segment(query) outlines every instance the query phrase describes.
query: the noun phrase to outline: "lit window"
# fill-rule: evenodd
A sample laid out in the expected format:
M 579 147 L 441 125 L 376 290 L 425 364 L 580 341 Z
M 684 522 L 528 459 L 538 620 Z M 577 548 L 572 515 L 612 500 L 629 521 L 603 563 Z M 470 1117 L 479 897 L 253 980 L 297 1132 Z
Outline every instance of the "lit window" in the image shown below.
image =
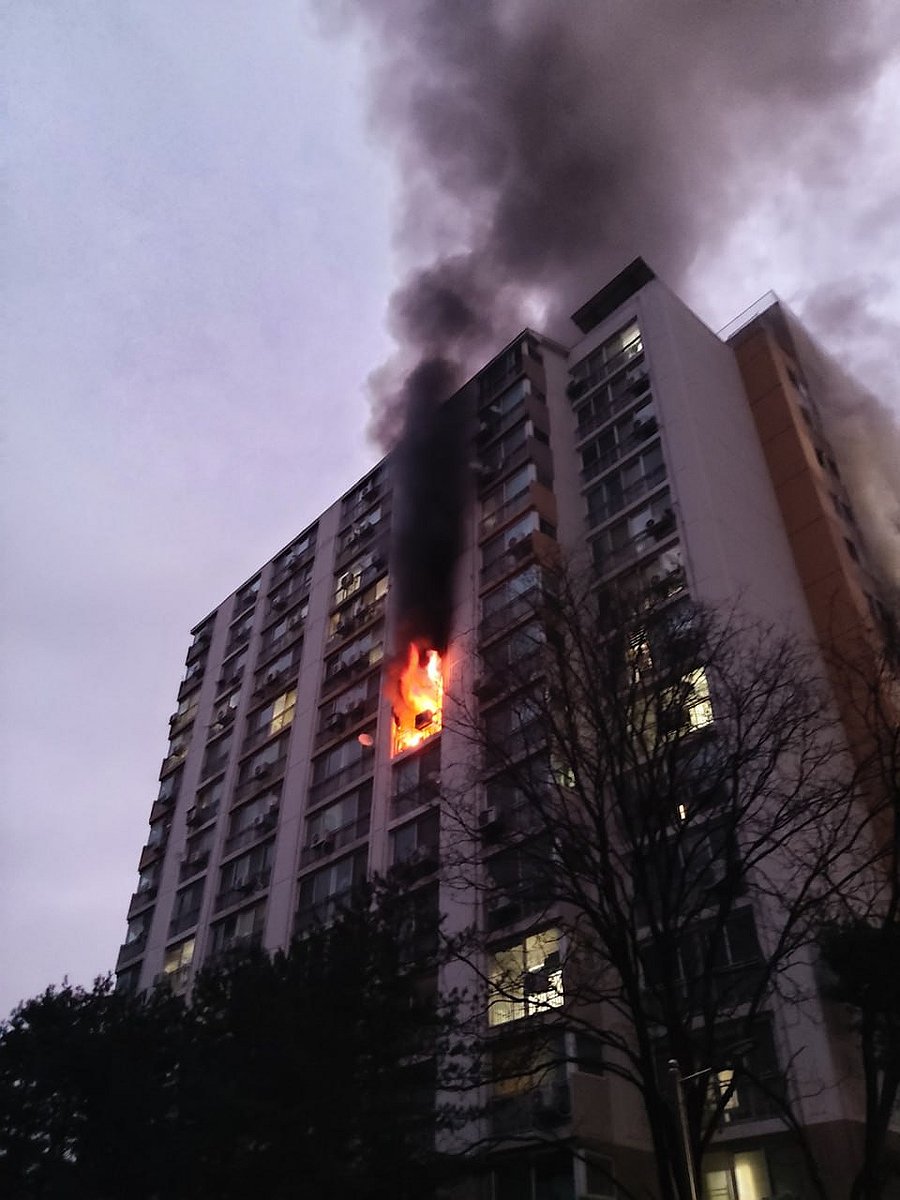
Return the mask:
M 489 1025 L 499 1025 L 562 1006 L 564 1000 L 559 945 L 559 932 L 554 928 L 527 937 L 521 942 L 505 950 L 496 951 L 491 957 L 489 964 L 490 999 L 489 1004 Z
M 195 938 L 191 937 L 166 950 L 163 965 L 163 972 L 166 976 L 190 965 L 192 961 L 195 943 Z
M 701 729 L 713 723 L 713 713 L 707 676 L 704 670 L 698 669 L 688 674 L 683 682 L 690 688 L 687 704 L 687 716 L 689 727 L 694 730 Z
M 288 727 L 293 720 L 296 703 L 296 688 L 284 693 L 274 701 L 269 727 L 269 733 L 274 734 Z

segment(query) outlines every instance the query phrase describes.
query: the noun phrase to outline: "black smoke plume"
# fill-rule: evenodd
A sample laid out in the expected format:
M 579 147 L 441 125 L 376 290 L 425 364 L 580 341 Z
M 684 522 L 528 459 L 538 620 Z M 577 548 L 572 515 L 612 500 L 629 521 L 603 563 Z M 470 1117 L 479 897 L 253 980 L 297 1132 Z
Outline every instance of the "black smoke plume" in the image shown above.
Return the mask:
M 375 430 L 391 446 L 403 427 L 414 442 L 419 420 L 403 423 L 407 398 L 421 391 L 402 382 L 418 364 L 437 358 L 458 364 L 430 394 L 434 404 L 487 353 L 528 323 L 559 332 L 568 314 L 636 254 L 680 291 L 700 251 L 708 257 L 744 214 L 773 192 L 800 182 L 809 192 L 844 173 L 866 94 L 900 39 L 900 6 L 878 0 L 636 0 L 343 0 L 325 0 L 328 16 L 363 28 L 372 65 L 372 125 L 395 151 L 404 185 L 397 240 L 410 272 L 391 303 L 398 356 L 374 379 Z M 421 458 L 401 446 L 399 459 L 427 472 Z M 436 438 L 439 470 L 446 453 Z
M 460 411 L 461 401 L 437 402 L 451 394 L 457 378 L 453 365 L 441 359 L 428 359 L 419 364 L 407 378 L 404 391 L 405 425 L 393 457 L 395 477 L 393 529 L 392 598 L 399 620 L 399 652 L 412 640 L 443 653 L 450 639 L 454 568 L 460 550 L 461 520 L 465 498 L 465 417 Z

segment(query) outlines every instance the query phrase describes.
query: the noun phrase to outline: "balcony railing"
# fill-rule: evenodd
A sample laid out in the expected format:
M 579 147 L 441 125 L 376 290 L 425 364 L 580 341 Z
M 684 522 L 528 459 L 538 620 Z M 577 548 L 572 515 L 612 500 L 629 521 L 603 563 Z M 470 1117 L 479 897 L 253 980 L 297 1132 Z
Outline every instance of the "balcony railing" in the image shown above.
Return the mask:
M 158 889 L 156 885 L 152 885 L 143 889 L 139 889 L 132 895 L 127 914 L 128 918 L 145 909 L 154 903 L 157 895 Z
M 251 845 L 262 839 L 278 827 L 278 810 L 276 805 L 275 810 L 266 812 L 255 818 L 251 825 L 229 836 L 224 845 L 224 854 L 230 854 L 238 850 Z
M 249 953 L 261 946 L 263 937 L 263 928 L 260 927 L 246 933 L 236 934 L 224 939 L 207 954 L 204 965 L 209 966 L 216 965 Z
M 375 693 L 349 705 L 346 711 L 339 709 L 323 719 L 322 728 L 316 734 L 314 749 L 318 750 L 323 746 L 341 736 L 343 732 L 352 729 L 358 724 L 370 718 L 376 711 L 380 702 L 380 694 L 377 690 Z
M 335 919 L 339 912 L 349 904 L 353 894 L 354 888 L 348 888 L 314 903 L 305 906 L 297 910 L 294 923 L 294 934 L 300 934 L 321 925 L 326 925 Z
M 480 587 L 485 588 L 505 575 L 514 573 L 533 558 L 535 547 L 533 535 L 536 531 L 532 530 L 524 534 L 514 544 L 509 546 L 490 562 L 483 565 L 480 575 Z
M 168 932 L 168 936 L 172 936 L 186 929 L 196 925 L 199 920 L 201 909 L 200 905 L 193 908 L 188 909 L 173 915 L 170 921 Z
M 424 781 L 392 794 L 390 802 L 390 812 L 391 820 L 396 820 L 407 815 L 412 812 L 435 802 L 440 797 L 440 785 L 438 781 Z
M 662 484 L 666 478 L 666 466 L 662 464 L 649 474 L 623 489 L 614 497 L 603 503 L 599 503 L 589 506 L 589 522 L 592 527 L 605 523 L 630 506 L 636 503 Z
M 235 804 L 272 784 L 272 782 L 280 778 L 284 771 L 287 761 L 287 753 L 270 763 L 261 763 L 251 770 L 247 777 L 241 780 L 235 788 L 232 804 Z
M 247 876 L 244 880 L 227 889 L 220 892 L 216 895 L 214 903 L 214 911 L 218 913 L 224 909 L 245 901 L 269 886 L 271 872 L 271 868 L 265 868 Z
M 612 396 L 599 408 L 595 398 L 593 411 L 583 413 L 576 429 L 576 443 L 581 443 L 591 434 L 606 424 L 617 415 L 626 411 L 645 399 L 650 386 L 649 375 L 643 374 L 620 393 Z
M 210 857 L 210 852 L 207 850 L 191 855 L 185 858 L 180 865 L 179 872 L 179 881 L 182 881 L 200 873 L 205 870 L 208 865 Z
M 493 1097 L 490 1107 L 490 1114 L 492 1131 L 495 1136 L 516 1135 L 528 1131 L 548 1130 L 566 1123 L 570 1118 L 571 1111 L 569 1091 L 564 1075 L 560 1074 L 554 1077 L 549 1077 L 538 1086 L 515 1095 Z
M 531 483 L 526 483 L 522 490 L 482 518 L 480 530 L 481 538 L 485 538 L 515 516 L 526 510 L 529 506 L 531 498 Z
M 146 947 L 148 933 L 144 932 L 139 936 L 123 943 L 119 951 L 116 962 L 116 970 L 120 969 L 123 964 L 133 961 L 142 955 Z
M 313 545 L 298 555 L 288 557 L 283 563 L 276 568 L 270 583 L 270 593 L 286 580 L 305 569 L 314 560 L 316 547 Z
M 604 577 L 632 563 L 645 554 L 657 550 L 657 543 L 675 532 L 677 524 L 673 511 L 669 510 L 654 521 L 652 529 L 640 533 L 620 547 L 608 551 L 596 550 L 595 555 L 595 564 L 600 575 Z
M 325 798 L 341 791 L 373 770 L 374 762 L 374 753 L 370 752 L 328 777 L 312 784 L 309 789 L 308 796 L 308 806 L 314 806 Z
M 370 828 L 370 814 L 367 813 L 333 830 L 321 831 L 308 841 L 301 851 L 301 867 L 318 861 L 366 837 Z

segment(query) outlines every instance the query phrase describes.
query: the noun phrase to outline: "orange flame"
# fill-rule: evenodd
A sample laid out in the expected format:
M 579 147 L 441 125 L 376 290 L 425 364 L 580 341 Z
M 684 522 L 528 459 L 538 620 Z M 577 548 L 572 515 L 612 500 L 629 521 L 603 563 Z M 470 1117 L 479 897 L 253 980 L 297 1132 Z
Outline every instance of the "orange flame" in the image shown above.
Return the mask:
M 441 657 L 436 650 L 421 647 L 413 641 L 409 646 L 406 663 L 397 676 L 392 697 L 393 729 L 392 756 L 416 747 L 439 732 L 442 726 L 443 680 L 441 666 Z

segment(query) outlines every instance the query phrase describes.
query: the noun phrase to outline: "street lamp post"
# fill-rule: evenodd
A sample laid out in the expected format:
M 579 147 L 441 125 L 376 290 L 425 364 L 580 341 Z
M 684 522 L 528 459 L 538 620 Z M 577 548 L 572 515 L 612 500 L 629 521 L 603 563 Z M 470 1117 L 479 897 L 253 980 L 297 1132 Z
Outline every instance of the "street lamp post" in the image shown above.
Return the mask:
M 668 1070 L 673 1079 L 675 1091 L 684 1163 L 689 1185 L 690 1200 L 698 1200 L 698 1196 L 695 1173 L 683 1087 L 684 1082 L 708 1073 L 709 1067 L 684 1077 L 680 1073 L 680 1068 L 677 1060 L 671 1058 L 668 1062 Z

